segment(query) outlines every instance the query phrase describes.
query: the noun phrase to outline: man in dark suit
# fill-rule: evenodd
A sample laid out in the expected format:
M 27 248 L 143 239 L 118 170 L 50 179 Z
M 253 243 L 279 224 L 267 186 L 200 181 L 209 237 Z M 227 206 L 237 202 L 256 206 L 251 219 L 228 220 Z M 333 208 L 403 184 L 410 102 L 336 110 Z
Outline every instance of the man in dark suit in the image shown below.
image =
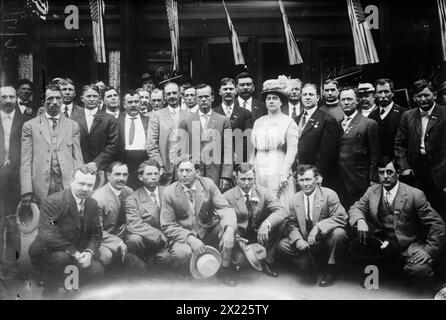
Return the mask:
M 255 176 L 253 166 L 247 163 L 242 163 L 237 168 L 237 181 L 238 185 L 223 194 L 230 206 L 234 208 L 237 217 L 238 231 L 238 236 L 243 238 L 237 241 L 233 251 L 233 261 L 240 266 L 246 265 L 247 262 L 239 241 L 247 242 L 245 244 L 258 243 L 266 248 L 266 258 L 261 263 L 263 272 L 272 277 L 277 277 L 278 273 L 272 269 L 272 265 L 279 240 L 283 231 L 284 223 L 287 219 L 288 215 L 284 208 L 275 199 L 272 193 L 265 188 L 255 185 L 254 180 Z
M 252 128 L 253 122 L 252 113 L 246 109 L 242 108 L 238 105 L 238 100 L 236 100 L 236 94 L 235 81 L 231 78 L 223 78 L 221 81 L 221 85 L 219 92 L 222 98 L 222 104 L 214 108 L 214 111 L 227 117 L 230 121 L 234 136 L 233 139 L 234 163 L 237 164 L 248 161 L 247 153 L 247 147 L 251 142 L 251 131 L 245 131 Z M 238 150 L 241 146 L 244 150 Z M 239 143 L 243 141 L 243 146 Z M 246 138 L 242 137 L 245 133 Z
M 151 93 L 149 91 L 142 88 L 139 88 L 135 90 L 139 95 L 141 99 L 141 115 L 142 117 L 146 117 L 148 119 L 152 110 L 152 108 L 150 104 L 150 95 Z
M 84 112 L 83 108 L 74 103 L 74 99 L 76 95 L 76 91 L 74 82 L 71 79 L 67 78 L 66 79 L 62 79 L 56 84 L 60 89 L 62 93 L 62 101 L 61 114 L 62 112 L 66 118 L 72 119 L 80 116 Z
M 256 99 L 253 96 L 254 88 L 253 77 L 247 72 L 243 72 L 236 76 L 237 89 L 238 95 L 238 102 L 239 106 L 250 111 L 252 114 L 254 121 L 262 116 L 267 114 L 267 110 L 266 106 L 264 102 Z
M 406 110 L 392 101 L 393 93 L 393 82 L 389 79 L 379 79 L 375 82 L 375 86 L 377 93 L 377 99 L 379 107 L 370 113 L 369 118 L 376 121 L 378 123 L 379 131 L 379 139 L 381 147 L 381 152 L 383 156 L 386 155 L 392 157 L 394 156 L 394 142 L 401 117 Z
M 24 117 L 16 108 L 16 92 L 14 88 L 10 86 L 0 87 L 0 269 L 3 269 L 6 278 L 11 278 L 17 275 L 16 263 L 17 253 L 20 253 L 20 236 L 16 221 L 16 209 L 20 199 L 20 171 L 21 149 L 21 140 L 22 128 L 24 121 Z
M 403 114 L 395 139 L 395 155 L 402 171 L 400 175 L 406 177 L 411 176 L 415 178 L 416 186 L 424 192 L 432 205 L 440 214 L 446 220 L 446 108 L 435 103 L 436 92 L 431 82 L 426 80 L 419 80 L 414 83 L 413 88 L 413 99 L 417 107 L 408 111 Z
M 306 164 L 315 165 L 319 170 L 323 178 L 323 185 L 330 188 L 334 188 L 335 184 L 335 178 L 334 173 L 336 169 L 336 162 L 338 155 L 339 141 L 341 134 L 341 128 L 333 117 L 317 108 L 317 102 L 318 100 L 316 84 L 306 83 L 302 89 L 302 100 L 303 112 L 295 119 L 299 129 L 298 155 L 297 156 L 299 164 Z
M 340 90 L 340 102 L 344 114 L 344 118 L 341 123 L 344 132 L 341 137 L 340 142 L 338 165 L 338 186 L 336 190 L 340 196 L 341 202 L 345 208 L 349 208 L 355 201 L 359 199 L 371 183 L 377 183 L 376 164 L 380 157 L 379 133 L 377 123 L 373 120 L 364 117 L 357 110 L 357 94 L 355 89 L 347 87 Z
M 160 218 L 162 230 L 170 241 L 175 263 L 183 268 L 188 268 L 192 253 L 201 254 L 205 253 L 205 245 L 209 245 L 220 251 L 222 256 L 222 264 L 217 275 L 226 285 L 233 286 L 237 284 L 231 264 L 231 255 L 234 244 L 237 221 L 234 210 L 227 202 L 211 179 L 197 176 L 198 165 L 194 165 L 191 155 L 183 155 L 178 164 L 178 181 L 167 187 L 163 194 Z
M 33 92 L 33 84 L 31 80 L 26 79 L 22 79 L 18 81 L 16 88 L 17 94 L 17 106 L 21 113 L 25 117 L 25 121 L 34 118 L 37 112 L 40 107 L 40 103 L 32 100 Z
M 344 116 L 339 99 L 340 89 L 338 81 L 331 79 L 326 79 L 323 83 L 321 90 L 321 94 L 323 98 L 322 102 L 320 105 L 320 109 L 325 112 L 326 112 L 336 119 L 337 122 L 339 123 L 343 120 Z
M 195 161 L 200 163 L 200 176 L 212 179 L 222 192 L 228 189 L 233 176 L 232 137 L 232 129 L 229 119 L 213 111 L 211 107 L 214 99 L 214 94 L 212 89 L 209 85 L 203 84 L 199 84 L 196 88 L 199 111 L 188 115 L 188 117 L 180 122 L 179 128 L 188 135 L 188 146 Z
M 297 170 L 298 182 L 301 190 L 290 198 L 290 213 L 287 230 L 289 235 L 280 242 L 279 249 L 285 256 L 293 258 L 298 268 L 307 274 L 312 268 L 315 275 L 315 258 L 327 263 L 324 274 L 318 286 L 327 287 L 333 285 L 336 281 L 340 268 L 343 264 L 347 241 L 347 234 L 345 230 L 347 222 L 347 214 L 336 193 L 331 189 L 320 187 L 317 167 L 310 165 L 300 165 Z M 328 257 L 322 254 L 328 251 Z
M 124 104 L 125 112 L 119 118 L 119 159 L 128 165 L 129 172 L 128 183 L 127 181 L 128 186 L 134 190 L 142 186 L 140 179 L 139 181 L 137 171 L 140 164 L 149 158 L 146 151 L 146 136 L 149 119 L 141 116 L 140 98 L 139 94 L 134 91 L 128 91 L 124 96 Z
M 98 260 L 98 251 L 102 238 L 102 230 L 98 214 L 98 202 L 90 197 L 95 183 L 96 176 L 88 172 L 87 168 L 83 167 L 75 171 L 70 188 L 53 194 L 44 201 L 40 211 L 40 217 L 37 236 L 29 248 L 29 255 L 34 268 L 43 274 L 44 290 L 42 294 L 46 297 L 56 293 L 59 287 L 63 283 L 64 273 L 66 266 L 73 265 L 79 267 L 79 280 L 82 285 L 89 280 L 98 280 L 103 274 L 103 269 Z
M 442 250 L 446 241 L 446 231 L 444 222 L 437 212 L 431 207 L 423 192 L 399 181 L 399 165 L 388 156 L 384 156 L 378 163 L 378 173 L 380 184 L 369 187 L 365 194 L 349 209 L 349 224 L 358 230 L 357 240 L 352 250 L 361 256 L 378 257 L 398 257 L 403 263 L 403 269 L 410 276 L 414 278 L 428 278 L 433 276 L 434 270 L 434 262 L 442 258 Z
M 102 111 L 113 116 L 115 119 L 119 119 L 119 117 L 121 113 L 120 107 L 121 103 L 121 101 L 119 93 L 117 89 L 111 86 L 107 86 L 104 91 L 103 102 Z
M 90 172 L 95 173 L 99 170 L 106 170 L 112 161 L 116 159 L 118 151 L 119 132 L 117 120 L 112 116 L 98 109 L 100 98 L 99 88 L 95 85 L 87 85 L 83 87 L 81 99 L 84 104 L 84 112 L 72 119 L 79 123 L 81 134 L 81 146 L 83 158 Z
M 281 108 L 282 112 L 287 115 L 294 120 L 303 112 L 303 107 L 301 104 L 301 97 L 302 83 L 300 79 L 296 78 L 297 79 L 290 79 L 288 84 L 289 88 L 289 94 L 288 104 L 283 104 Z
M 358 108 L 361 112 L 361 114 L 365 117 L 370 117 L 370 115 L 373 111 L 378 109 L 378 107 L 375 102 L 375 89 L 371 83 L 359 83 L 358 86 Z

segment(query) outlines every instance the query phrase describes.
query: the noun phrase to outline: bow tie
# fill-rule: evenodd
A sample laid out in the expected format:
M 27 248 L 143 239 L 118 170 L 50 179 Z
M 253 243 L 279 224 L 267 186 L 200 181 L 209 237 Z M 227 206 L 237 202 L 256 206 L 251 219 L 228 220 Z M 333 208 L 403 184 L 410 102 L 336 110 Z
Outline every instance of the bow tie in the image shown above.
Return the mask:
M 429 118 L 429 113 L 426 111 L 420 111 L 420 117 L 422 118 L 426 117 L 424 118 Z

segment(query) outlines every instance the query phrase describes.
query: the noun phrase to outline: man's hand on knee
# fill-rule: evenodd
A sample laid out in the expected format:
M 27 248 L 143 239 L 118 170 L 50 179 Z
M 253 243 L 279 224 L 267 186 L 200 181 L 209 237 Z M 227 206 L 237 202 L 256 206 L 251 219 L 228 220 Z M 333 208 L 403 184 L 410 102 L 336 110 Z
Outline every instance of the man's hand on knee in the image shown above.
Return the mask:
M 432 258 L 429 254 L 429 253 L 425 251 L 426 250 L 419 248 L 421 249 L 418 249 L 414 250 L 414 252 L 411 258 L 409 259 L 409 263 L 416 264 L 423 264 L 427 262 Z
M 187 242 L 190 246 L 193 252 L 194 252 L 199 255 L 204 254 L 205 252 L 205 247 L 202 241 L 196 237 L 192 235 L 191 235 L 187 238 Z

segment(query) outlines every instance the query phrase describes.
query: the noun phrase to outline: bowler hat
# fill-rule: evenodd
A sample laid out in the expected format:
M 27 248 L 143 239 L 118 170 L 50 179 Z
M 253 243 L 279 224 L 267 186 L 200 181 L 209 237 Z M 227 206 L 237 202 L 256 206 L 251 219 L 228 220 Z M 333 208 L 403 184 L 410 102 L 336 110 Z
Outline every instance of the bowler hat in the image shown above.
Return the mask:
M 190 264 L 190 271 L 193 277 L 197 279 L 203 279 L 208 278 L 214 275 L 218 270 L 222 262 L 222 258 L 220 252 L 214 248 L 210 246 L 205 246 L 205 253 L 199 255 L 194 252 L 192 254 Z
M 17 222 L 18 229 L 25 234 L 29 234 L 36 230 L 39 221 L 40 213 L 39 209 L 36 203 L 32 202 L 27 207 L 23 206 L 21 202 L 18 205 L 16 212 Z

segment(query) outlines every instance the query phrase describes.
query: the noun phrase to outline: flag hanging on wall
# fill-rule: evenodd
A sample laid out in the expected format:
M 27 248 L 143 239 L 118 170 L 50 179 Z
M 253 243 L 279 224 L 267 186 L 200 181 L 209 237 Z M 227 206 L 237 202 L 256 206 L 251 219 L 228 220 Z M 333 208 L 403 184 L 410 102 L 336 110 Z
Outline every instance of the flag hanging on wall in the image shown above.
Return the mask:
M 370 27 L 368 23 L 365 18 L 365 15 L 359 0 L 347 0 L 348 13 L 352 30 L 355 52 L 356 60 L 356 64 L 359 65 L 371 64 L 379 62 L 379 60 L 373 40 L 370 30 Z
M 294 36 L 291 28 L 289 24 L 287 16 L 282 0 L 279 0 L 279 5 L 283 20 L 286 41 L 289 61 L 290 66 L 291 65 L 299 64 L 303 63 L 303 60 L 299 51 L 296 40 Z
M 446 0 L 437 0 L 438 4 L 438 7 L 440 22 L 441 31 L 442 47 L 443 61 L 446 61 Z
M 233 25 L 230 17 L 224 0 L 222 0 L 226 15 L 229 29 L 231 42 L 233 51 L 234 61 L 235 65 L 244 65 L 245 63 L 243 55 L 237 34 Z
M 179 32 L 178 17 L 178 13 L 177 2 L 174 0 L 166 0 L 166 8 L 167 14 L 170 33 L 171 44 L 172 52 L 171 50 L 172 67 L 172 71 L 179 71 Z
M 48 15 L 49 9 L 48 1 L 44 0 L 31 0 L 30 3 L 25 4 L 29 7 L 33 13 L 37 15 L 41 19 L 46 21 L 46 16 Z
M 90 0 L 89 2 L 90 6 L 90 10 L 92 22 L 93 36 L 94 53 L 95 61 L 98 63 L 106 63 L 106 55 L 105 44 L 104 31 L 103 16 L 105 12 L 105 4 L 103 0 Z

